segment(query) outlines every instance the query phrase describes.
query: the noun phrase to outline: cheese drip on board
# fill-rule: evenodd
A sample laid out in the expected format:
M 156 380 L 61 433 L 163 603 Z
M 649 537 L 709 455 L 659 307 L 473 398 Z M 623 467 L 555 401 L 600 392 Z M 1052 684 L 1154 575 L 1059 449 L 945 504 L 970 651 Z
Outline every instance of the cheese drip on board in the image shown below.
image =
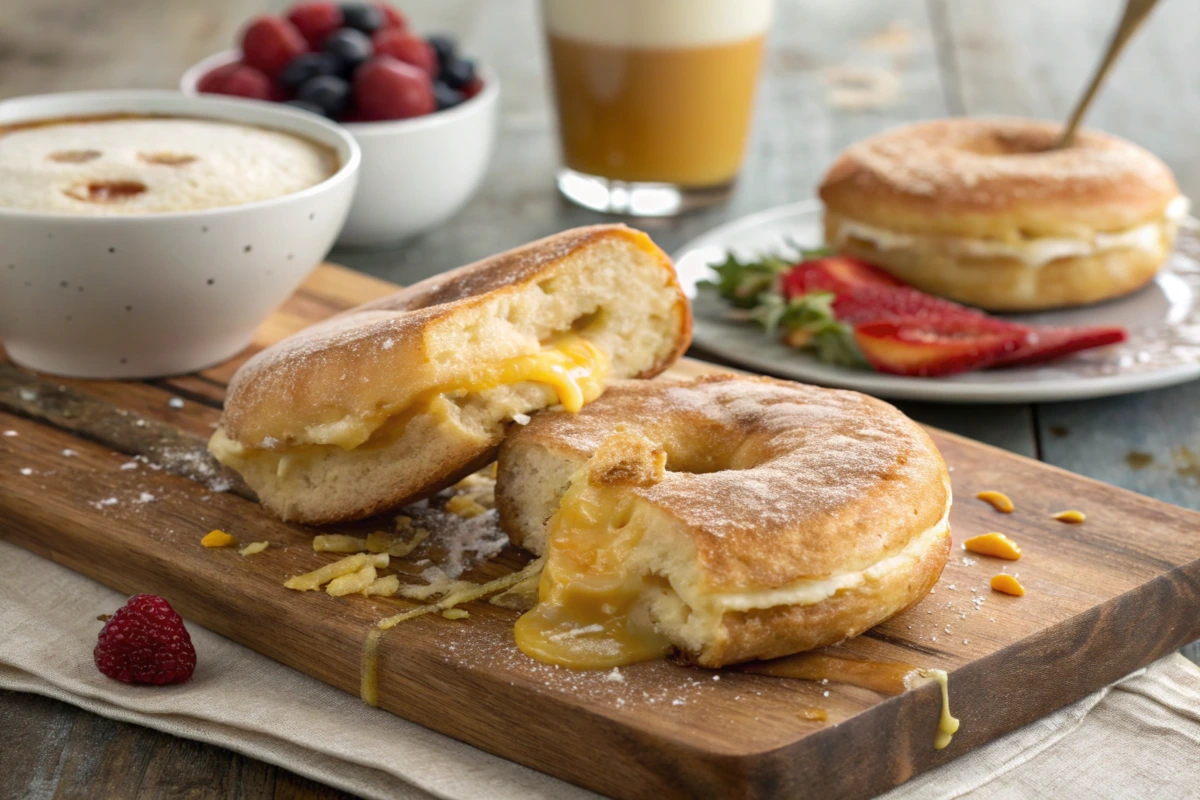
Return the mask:
M 656 631 L 643 601 L 653 578 L 629 567 L 629 557 L 646 531 L 631 517 L 636 498 L 628 491 L 593 485 L 584 475 L 577 477 L 565 494 L 548 530 L 546 562 L 539 585 L 539 604 L 518 619 L 514 633 L 519 650 L 539 661 L 577 669 L 606 669 L 665 656 L 672 649 L 667 637 Z

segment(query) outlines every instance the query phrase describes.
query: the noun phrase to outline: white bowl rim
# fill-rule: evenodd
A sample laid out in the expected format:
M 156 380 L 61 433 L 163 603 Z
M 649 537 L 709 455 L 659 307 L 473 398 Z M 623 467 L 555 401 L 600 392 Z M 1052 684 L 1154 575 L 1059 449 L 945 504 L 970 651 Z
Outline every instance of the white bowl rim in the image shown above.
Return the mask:
M 61 222 L 85 220 L 92 224 L 115 225 L 152 220 L 182 219 L 233 214 L 315 196 L 349 179 L 357 173 L 362 159 L 360 145 L 342 126 L 309 113 L 278 104 L 228 96 L 201 95 L 172 90 L 92 90 L 11 97 L 0 100 L 0 115 L 12 105 L 55 101 L 88 100 L 102 101 L 115 107 L 107 110 L 91 109 L 74 114 L 58 114 L 51 117 L 67 118 L 120 111 L 122 103 L 162 101 L 164 105 L 181 102 L 188 106 L 195 105 L 194 113 L 189 109 L 164 109 L 163 113 L 271 127 L 270 117 L 274 116 L 322 131 L 336 139 L 348 154 L 335 172 L 323 181 L 301 190 L 266 199 L 226 206 L 178 211 L 107 215 L 78 214 L 67 212 L 46 212 L 0 207 L 0 217 L 36 219 L 46 221 Z M 221 114 L 222 109 L 229 111 L 241 109 L 264 115 L 269 120 L 250 123 Z M 137 113 L 155 114 L 154 109 L 140 109 Z M 306 135 L 303 130 L 287 130 L 302 136 Z M 23 120 L 37 120 L 37 116 L 23 116 Z
M 331 123 L 343 127 L 358 136 L 369 136 L 413 131 L 450 124 L 494 102 L 500 91 L 500 79 L 496 72 L 482 62 L 477 61 L 477 68 L 483 80 L 482 91 L 453 108 L 406 119 L 368 122 Z M 198 92 L 196 86 L 200 78 L 211 70 L 240 59 L 241 50 L 229 49 L 211 55 L 194 64 L 185 71 L 180 80 L 180 91 L 186 95 L 196 97 L 219 97 L 223 96 Z M 282 104 L 267 101 L 249 101 L 264 103 L 277 106 Z

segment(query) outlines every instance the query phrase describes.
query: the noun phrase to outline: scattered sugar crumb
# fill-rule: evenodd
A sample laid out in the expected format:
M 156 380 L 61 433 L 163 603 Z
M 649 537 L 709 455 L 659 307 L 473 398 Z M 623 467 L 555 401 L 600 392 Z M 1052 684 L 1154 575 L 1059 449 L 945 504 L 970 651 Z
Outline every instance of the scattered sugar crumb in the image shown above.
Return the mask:
M 978 560 L 966 557 L 963 557 L 962 560 L 963 565 L 969 567 L 976 565 Z
M 15 430 L 6 430 L 3 435 L 7 437 L 14 437 L 18 436 L 18 432 Z
M 73 457 L 78 455 L 77 451 L 70 448 L 64 448 L 62 451 L 62 455 L 65 457 Z
M 139 495 L 136 502 L 144 504 L 145 503 L 153 502 L 157 498 L 151 493 L 142 491 Z
M 33 469 L 26 467 L 19 469 L 20 474 L 24 476 L 29 476 L 33 474 Z
M 20 399 L 27 402 L 35 401 L 38 397 L 37 391 L 26 388 L 21 388 L 18 392 Z
M 965 645 L 969 644 L 969 640 L 964 638 L 963 643 Z
M 124 463 L 120 465 L 119 470 L 130 470 L 138 468 L 138 463 L 135 461 L 130 461 Z
M 512 416 L 512 420 L 516 423 L 523 426 L 528 424 L 531 420 L 530 415 L 522 413 L 517 413 Z
M 828 697 L 830 696 L 830 692 L 829 690 L 825 690 L 822 694 L 823 697 Z
M 672 699 L 672 706 L 679 706 L 684 705 L 686 701 L 680 698 Z
M 147 424 L 145 419 L 138 418 L 135 422 L 135 426 L 139 427 L 143 427 Z
M 712 678 L 713 681 L 719 681 L 721 678 L 721 676 L 719 675 L 714 675 Z
M 104 499 L 96 501 L 90 504 L 95 508 L 100 509 L 109 506 L 115 505 L 119 502 L 117 497 L 109 497 Z
M 615 667 L 605 675 L 605 680 L 609 682 L 621 683 L 625 682 L 625 678 L 618 668 Z
M 184 402 L 181 398 L 177 397 L 171 397 L 168 402 L 168 406 L 173 409 L 182 409 L 184 406 Z

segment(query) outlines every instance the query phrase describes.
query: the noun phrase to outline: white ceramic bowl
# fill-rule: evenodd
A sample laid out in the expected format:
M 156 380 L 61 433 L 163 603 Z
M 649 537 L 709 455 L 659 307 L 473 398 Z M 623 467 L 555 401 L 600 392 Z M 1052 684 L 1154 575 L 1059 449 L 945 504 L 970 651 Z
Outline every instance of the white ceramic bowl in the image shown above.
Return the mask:
M 346 123 L 343 127 L 350 131 L 362 149 L 363 163 L 357 194 L 338 245 L 361 247 L 384 247 L 442 224 L 464 206 L 478 188 L 486 172 L 494 144 L 500 86 L 495 72 L 481 67 L 482 91 L 457 107 L 416 118 L 386 122 Z M 180 80 L 181 91 L 197 96 L 197 83 L 206 72 L 239 59 L 238 50 L 217 53 L 190 67 Z
M 303 191 L 253 203 L 196 211 L 97 216 L 32 212 L 0 208 L 0 340 L 12 361 L 32 369 L 64 376 L 91 378 L 142 378 L 194 371 L 233 356 L 249 343 L 257 326 L 294 290 L 327 253 L 343 225 L 353 197 L 361 156 L 357 143 L 343 129 L 311 115 L 281 106 L 227 98 L 190 97 L 174 92 L 136 91 L 97 91 L 16 98 L 0 102 L 0 124 L 111 113 L 159 114 L 227 120 L 289 131 L 334 149 L 342 166 L 332 177 Z

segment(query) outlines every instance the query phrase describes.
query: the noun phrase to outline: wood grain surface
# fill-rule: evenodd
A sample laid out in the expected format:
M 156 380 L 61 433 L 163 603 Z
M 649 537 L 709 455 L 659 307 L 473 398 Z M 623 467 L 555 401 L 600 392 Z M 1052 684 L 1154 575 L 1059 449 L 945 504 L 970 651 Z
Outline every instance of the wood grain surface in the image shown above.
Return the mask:
M 744 175 L 729 206 L 653 226 L 652 233 L 669 251 L 720 221 L 810 195 L 831 157 L 850 142 L 894 124 L 944 114 L 1014 114 L 1061 118 L 1086 78 L 1120 11 L 1121 0 L 1011 0 L 1002 4 L 978 0 L 778 0 L 778 21 L 771 34 L 756 127 Z M 420 30 L 455 30 L 504 80 L 500 136 L 489 176 L 477 197 L 449 224 L 392 250 L 335 253 L 333 259 L 402 284 L 565 227 L 597 219 L 559 200 L 551 188 L 558 157 L 533 0 L 406 0 L 402 4 Z M 89 88 L 139 87 L 172 88 L 185 67 L 204 55 L 228 47 L 245 17 L 283 7 L 285 0 L 9 0 L 0 4 L 0 97 Z M 1200 384 L 1130 396 L 1076 403 L 980 407 L 905 403 L 902 408 L 920 420 L 1180 505 L 1199 509 Z M 230 776 L 261 775 L 240 791 L 246 796 L 295 796 L 298 778 L 242 756 L 118 723 L 28 695 L 0 693 L 0 716 L 12 737 L 0 741 L 0 797 L 95 797 L 87 765 L 122 755 L 131 769 L 109 771 L 103 794 L 109 797 L 215 797 L 240 793 Z M 1200 116 L 1200 89 L 1194 80 L 1193 51 L 1200 38 L 1200 6 L 1181 0 L 1162 3 L 1123 58 L 1092 112 L 1091 123 L 1139 142 L 1165 157 L 1187 195 L 1200 196 L 1200 165 L 1192 144 Z M 873 108 L 846 108 L 830 101 L 830 68 L 881 70 L 898 78 L 900 91 L 892 104 Z M 188 753 L 189 773 L 143 768 L 152 753 Z
M 477 601 L 465 623 L 427 615 L 391 631 L 379 647 L 379 705 L 418 723 L 574 783 L 618 797 L 792 794 L 819 781 L 830 797 L 867 797 L 1061 707 L 1200 635 L 1200 558 L 1200 515 L 1097 483 L 936 429 L 931 432 L 951 467 L 957 501 L 950 517 L 956 540 L 995 529 L 1020 541 L 1027 555 L 1016 565 L 955 552 L 935 592 L 915 608 L 836 649 L 840 657 L 945 669 L 951 674 L 952 706 L 964 725 L 947 750 L 932 749 L 940 698 L 932 683 L 895 697 L 851 686 L 772 678 L 727 671 L 714 683 L 711 672 L 660 660 L 624 668 L 624 683 L 607 682 L 603 674 L 550 669 L 519 654 L 511 638 L 516 613 Z M 252 349 L 232 363 L 167 382 L 52 381 L 0 364 L 0 426 L 18 433 L 0 440 L 0 536 L 124 592 L 162 593 L 188 619 L 346 691 L 358 693 L 363 641 L 375 622 L 411 605 L 407 601 L 291 592 L 281 582 L 336 558 L 310 549 L 313 530 L 277 522 L 240 493 L 213 491 L 215 474 L 191 458 L 178 470 L 157 439 L 166 436 L 169 450 L 200 446 L 219 415 L 220 387 L 247 354 L 307 324 L 392 289 L 388 284 L 326 265 L 261 330 Z M 255 557 L 201 547 L 198 540 L 212 528 L 227 530 L 243 542 L 268 540 L 272 547 Z M 529 557 L 510 549 L 467 575 L 481 581 L 519 568 Z M 987 580 L 1011 566 L 1030 592 L 1020 600 L 989 591 Z M 1018 511 L 1004 516 L 972 497 L 980 490 L 999 488 L 1014 498 Z M 1064 507 L 1082 508 L 1089 519 L 1081 526 L 1064 525 L 1049 516 Z M 131 454 L 165 462 L 164 470 L 120 469 Z M 690 360 L 672 372 L 677 377 L 714 371 Z M 401 574 L 415 574 L 420 551 L 392 568 Z M 823 708 L 828 722 L 809 721 L 801 710 Z M 387 525 L 375 519 L 344 528 L 360 532 Z M 181 409 L 168 401 L 189 394 Z

